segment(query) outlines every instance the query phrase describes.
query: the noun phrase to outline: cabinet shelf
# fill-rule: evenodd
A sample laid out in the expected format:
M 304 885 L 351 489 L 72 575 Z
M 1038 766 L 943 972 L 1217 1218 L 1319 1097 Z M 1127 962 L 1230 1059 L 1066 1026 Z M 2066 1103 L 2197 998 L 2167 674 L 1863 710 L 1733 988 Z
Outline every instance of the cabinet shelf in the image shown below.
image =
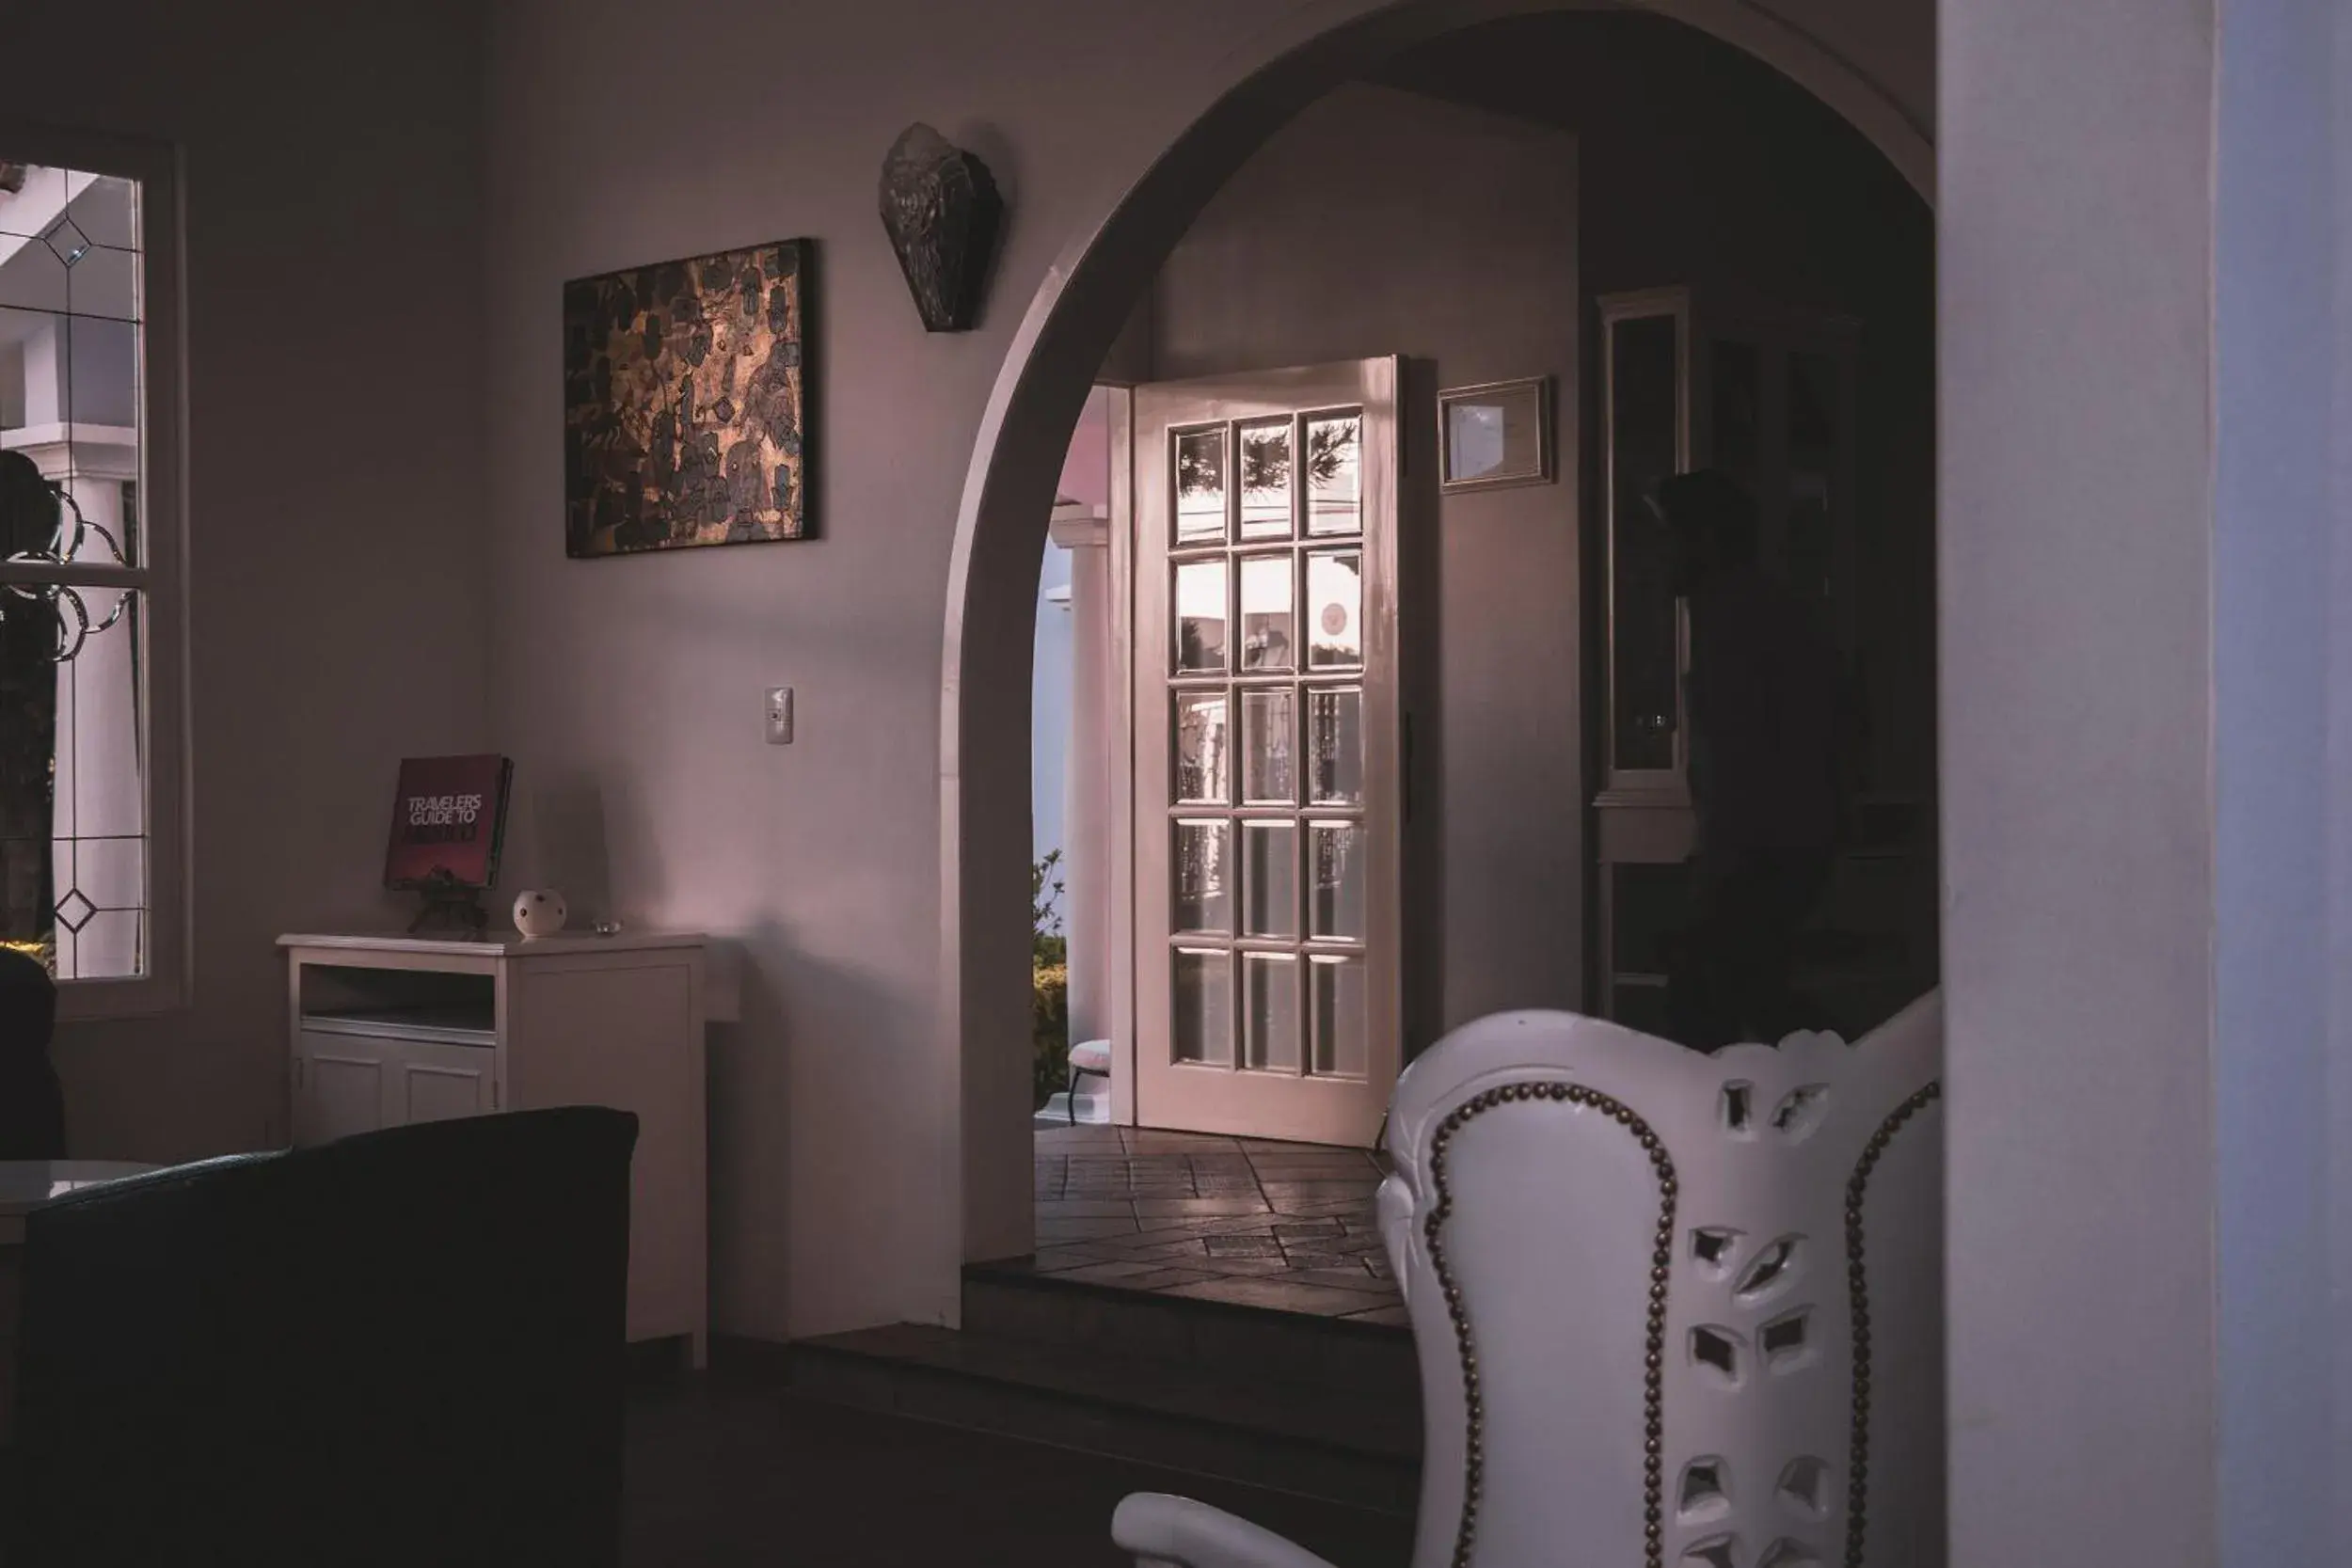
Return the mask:
M 498 1037 L 494 1020 L 465 1010 L 421 1007 L 301 1013 L 298 1026 L 304 1032 L 489 1048 L 496 1048 Z

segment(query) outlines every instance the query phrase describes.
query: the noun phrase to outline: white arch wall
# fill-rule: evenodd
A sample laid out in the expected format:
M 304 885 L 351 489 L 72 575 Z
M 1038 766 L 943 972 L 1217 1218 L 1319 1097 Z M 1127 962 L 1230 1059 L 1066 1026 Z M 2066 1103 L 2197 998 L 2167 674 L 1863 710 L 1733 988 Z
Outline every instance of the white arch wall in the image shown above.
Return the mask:
M 963 1256 L 995 1258 L 1026 1250 L 1031 1224 L 1024 1124 L 1016 1114 L 1025 1088 L 1014 1069 L 1025 1012 L 1009 913 L 1012 876 L 1003 846 L 1013 826 L 1014 786 L 989 768 L 967 766 L 964 738 L 1001 734 L 1010 721 L 996 696 L 1016 682 L 1012 628 L 971 622 L 999 615 L 1035 567 L 1027 546 L 1054 432 L 1065 427 L 1083 384 L 1078 368 L 1101 357 L 1137 289 L 1203 202 L 1275 126 L 1322 92 L 1421 40 L 1483 20 L 1578 6 L 1555 0 L 1430 0 L 1366 8 L 1335 2 L 1306 6 L 1252 38 L 1238 58 L 1250 69 L 1185 129 L 1093 231 L 1073 236 L 1030 303 L 986 409 L 963 494 L 949 589 L 942 723 L 942 967 L 952 987 L 943 997 L 944 1027 L 960 1045 Z M 1837 105 L 1922 190 L 1932 182 L 1923 74 L 1932 58 L 1928 8 L 1851 7 L 1842 0 L 1768 7 L 1740 0 L 1655 0 L 1647 7 L 1734 40 Z
M 1018 1031 L 1022 996 L 983 997 L 940 979 L 979 973 L 1022 986 L 1018 864 L 977 922 L 943 895 L 942 771 L 977 782 L 961 804 L 995 825 L 1008 863 L 1025 856 L 1022 769 L 965 774 L 941 736 L 942 624 L 971 453 L 1025 311 L 1059 261 L 1182 131 L 1251 71 L 1295 42 L 1377 8 L 1368 0 L 1269 8 L 1251 0 L 1168 8 L 1034 0 L 960 8 L 903 0 L 819 8 L 714 0 L 689 25 L 650 29 L 627 0 L 520 0 L 493 13 L 487 40 L 485 369 L 496 736 L 517 757 L 521 802 L 509 858 L 515 881 L 609 881 L 624 918 L 707 926 L 745 942 L 745 1019 L 714 1039 L 715 1288 L 721 1329 L 776 1338 L 891 1319 L 950 1317 L 964 1234 L 965 1107 L 956 1001 L 995 1001 Z M 557 298 L 566 277 L 794 234 L 819 242 L 820 542 L 580 564 L 561 559 Z M 922 334 L 873 212 L 881 152 L 917 117 L 982 151 L 1009 190 L 1014 215 L 984 321 L 962 337 Z M 958 676 L 988 744 L 1025 752 L 1028 625 L 1043 515 L 1034 537 L 1000 543 L 969 587 L 1017 583 L 1011 594 L 958 594 L 992 617 L 996 663 Z M 1890 85 L 1863 93 L 1892 123 L 1927 119 L 1931 58 L 1924 6 L 1789 0 L 1788 10 Z M 1017 1125 L 1024 1040 L 1000 1032 L 983 1057 L 999 1072 L 972 1112 L 980 1130 Z M 996 1149 L 996 1189 L 977 1192 L 975 1235 L 1027 1223 L 1025 1153 Z M 757 690 L 786 682 L 799 690 L 799 741 L 787 750 L 759 743 Z M 1045 500 L 1076 393 L 1036 454 Z M 1446 8 L 1463 18 L 1526 8 L 1486 0 Z M 600 836 L 560 831 L 601 816 Z

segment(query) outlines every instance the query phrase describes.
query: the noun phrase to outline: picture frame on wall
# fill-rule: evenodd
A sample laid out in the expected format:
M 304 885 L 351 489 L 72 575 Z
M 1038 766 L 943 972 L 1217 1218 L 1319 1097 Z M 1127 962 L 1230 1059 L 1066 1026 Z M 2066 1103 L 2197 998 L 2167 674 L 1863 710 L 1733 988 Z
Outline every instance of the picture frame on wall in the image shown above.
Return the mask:
M 811 538 L 808 294 L 813 246 L 798 238 L 567 281 L 563 299 L 566 554 L 588 559 L 708 546 L 789 541 Z
M 1554 476 L 1551 398 L 1549 378 L 1538 376 L 1441 390 L 1438 395 L 1440 489 L 1448 493 L 1552 483 Z

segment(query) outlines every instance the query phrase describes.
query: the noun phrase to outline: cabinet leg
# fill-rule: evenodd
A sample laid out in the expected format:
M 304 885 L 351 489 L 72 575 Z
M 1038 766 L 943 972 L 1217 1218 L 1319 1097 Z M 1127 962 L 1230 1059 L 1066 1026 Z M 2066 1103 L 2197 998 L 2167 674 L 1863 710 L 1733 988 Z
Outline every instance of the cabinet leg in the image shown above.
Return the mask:
M 708 1336 L 707 1331 L 696 1331 L 690 1336 L 690 1368 L 697 1372 L 707 1369 L 708 1351 Z

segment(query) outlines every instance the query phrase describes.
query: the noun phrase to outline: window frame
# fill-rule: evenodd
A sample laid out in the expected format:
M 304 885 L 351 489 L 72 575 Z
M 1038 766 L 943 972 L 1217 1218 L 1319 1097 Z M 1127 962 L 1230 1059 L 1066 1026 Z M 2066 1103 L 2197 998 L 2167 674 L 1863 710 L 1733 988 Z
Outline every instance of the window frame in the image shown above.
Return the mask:
M 133 976 L 61 980 L 57 988 L 60 1021 L 152 1016 L 183 1008 L 190 994 L 193 927 L 189 867 L 192 808 L 187 766 L 190 743 L 186 685 L 186 436 L 184 221 L 181 197 L 184 161 L 178 147 L 160 141 L 50 127 L 0 117 L 0 148 L 11 160 L 137 181 L 140 186 L 141 300 L 140 447 L 137 484 L 144 554 L 135 567 L 0 565 L 0 582 L 67 582 L 135 587 L 146 595 L 142 627 L 147 893 L 144 974 Z

